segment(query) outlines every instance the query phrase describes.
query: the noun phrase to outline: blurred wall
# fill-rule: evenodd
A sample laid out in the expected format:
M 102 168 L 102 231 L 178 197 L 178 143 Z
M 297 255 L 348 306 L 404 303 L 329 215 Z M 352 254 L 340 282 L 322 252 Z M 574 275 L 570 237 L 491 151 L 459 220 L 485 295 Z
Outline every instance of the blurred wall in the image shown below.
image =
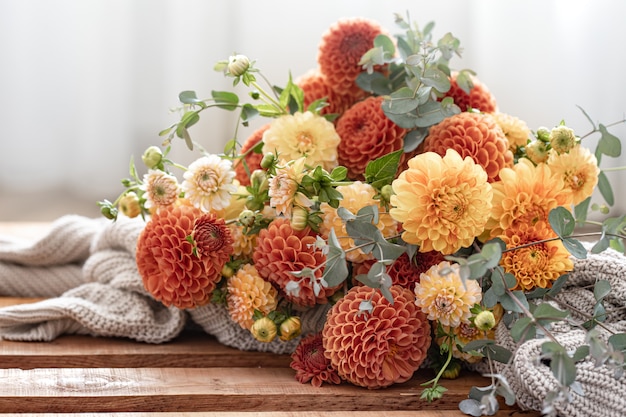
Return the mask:
M 577 106 L 583 107 L 594 120 L 607 123 L 622 119 L 626 112 L 626 51 L 623 44 L 626 39 L 626 2 L 606 0 L 509 0 L 382 1 L 376 0 L 303 2 L 282 0 L 247 1 L 153 0 L 0 0 L 0 220 L 51 220 L 67 212 L 97 216 L 96 199 L 115 198 L 121 190 L 119 180 L 127 176 L 130 156 L 138 158 L 147 146 L 161 143 L 158 132 L 177 120 L 168 110 L 176 105 L 179 91 L 193 89 L 206 98 L 212 89 L 229 89 L 231 82 L 212 70 L 213 64 L 234 52 L 250 55 L 274 84 L 285 84 L 290 70 L 295 77 L 316 66 L 317 47 L 323 32 L 339 18 L 361 16 L 375 19 L 391 33 L 397 33 L 392 14 L 410 12 L 411 18 L 422 26 L 434 20 L 436 38 L 451 30 L 465 48 L 463 58 L 454 60 L 452 66 L 473 68 L 497 98 L 501 111 L 523 118 L 531 128 L 556 125 L 563 119 L 581 135 L 591 128 Z M 191 134 L 210 151 L 218 153 L 233 135 L 236 121 L 229 113 L 215 111 L 204 115 Z M 624 173 L 610 175 L 620 186 L 615 211 L 626 212 Z M 188 153 L 182 141 L 176 141 L 172 157 L 186 163 L 198 155 Z M 625 124 L 610 131 L 626 139 Z M 611 166 L 626 165 L 626 158 L 609 162 Z M 241 139 L 252 130 L 242 130 Z

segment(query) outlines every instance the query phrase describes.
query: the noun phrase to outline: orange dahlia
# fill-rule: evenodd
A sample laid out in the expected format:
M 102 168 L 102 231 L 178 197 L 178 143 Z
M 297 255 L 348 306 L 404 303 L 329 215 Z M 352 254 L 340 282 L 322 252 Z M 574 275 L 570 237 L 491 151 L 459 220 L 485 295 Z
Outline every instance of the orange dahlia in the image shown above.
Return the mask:
M 491 115 L 485 114 L 464 112 L 448 117 L 437 125 L 431 127 L 428 135 L 422 145 L 422 151 L 427 152 L 435 152 L 442 156 L 450 149 L 455 149 L 464 159 L 467 155 L 484 168 L 487 173 L 490 182 L 497 181 L 501 168 L 513 166 L 513 155 L 509 148 L 509 143 L 502 130 Z
M 418 245 L 421 252 L 438 251 L 445 255 L 451 254 L 464 247 L 471 245 L 476 237 L 482 233 L 491 213 L 492 186 L 487 182 L 487 175 L 482 167 L 467 156 L 464 160 L 455 150 L 448 150 L 443 158 L 437 154 L 430 152 L 418 155 L 408 161 L 409 168 L 401 173 L 399 177 L 391 183 L 395 193 L 390 200 L 391 204 L 390 215 L 404 226 L 402 237 L 406 242 Z
M 329 312 L 322 332 L 325 354 L 340 377 L 356 385 L 373 389 L 408 381 L 424 360 L 431 340 L 430 325 L 425 316 L 415 304 L 415 299 L 412 292 L 399 286 L 391 286 L 390 291 L 393 296 L 393 304 L 384 298 L 378 290 L 364 286 L 352 287 L 332 308 Z M 366 312 L 360 310 L 361 303 L 371 301 L 372 311 Z
M 296 371 L 296 380 L 301 383 L 306 383 L 310 381 L 313 386 L 319 387 L 325 382 L 333 384 L 340 384 L 341 381 L 336 371 L 332 367 L 325 354 L 321 332 L 302 338 L 291 357 L 290 367 Z
M 497 104 L 495 98 L 484 84 L 475 77 L 472 77 L 472 82 L 473 86 L 470 90 L 469 94 L 464 91 L 457 83 L 457 77 L 458 73 L 453 73 L 450 78 L 451 88 L 444 96 L 453 98 L 455 104 L 459 106 L 462 112 L 464 112 L 472 109 L 476 109 L 484 113 L 494 113 L 497 109 Z
M 350 94 L 341 94 L 335 91 L 324 76 L 317 70 L 311 70 L 296 80 L 296 84 L 303 90 L 304 96 L 304 108 L 307 109 L 310 104 L 319 99 L 325 98 L 327 106 L 320 111 L 320 115 L 334 114 L 341 115 L 360 98 Z
M 565 188 L 571 192 L 571 196 L 572 204 L 576 205 L 592 195 L 598 182 L 600 170 L 598 166 L 596 157 L 592 154 L 590 150 L 580 145 L 576 145 L 566 153 L 551 152 L 546 163 L 554 174 L 561 177 L 564 182 Z
M 309 228 L 299 231 L 293 229 L 288 218 L 277 218 L 266 229 L 262 229 L 257 238 L 257 245 L 253 254 L 253 262 L 262 277 L 278 286 L 289 301 L 302 306 L 312 306 L 316 304 L 322 304 L 327 302 L 327 298 L 335 292 L 337 288 L 322 288 L 317 296 L 315 295 L 312 282 L 308 279 L 301 279 L 294 276 L 291 272 L 297 272 L 306 268 L 315 269 L 315 278 L 320 279 L 324 268 L 317 268 L 325 262 L 326 257 L 320 250 L 316 250 L 315 245 L 316 239 Z M 299 282 L 299 291 L 287 291 L 287 285 L 293 282 Z
M 260 168 L 260 164 L 264 154 L 251 151 L 263 139 L 263 134 L 270 126 L 269 122 L 255 131 L 248 137 L 242 146 L 240 153 L 241 155 L 245 154 L 245 156 L 235 161 L 234 167 L 235 171 L 235 177 L 241 185 L 246 186 L 250 185 L 250 174 L 255 170 Z
M 145 287 L 157 300 L 168 306 L 172 305 L 181 308 L 191 308 L 207 304 L 210 300 L 210 296 L 221 278 L 221 270 L 232 252 L 232 238 L 228 227 L 212 213 L 204 214 L 198 209 L 187 205 L 166 207 L 154 214 L 142 232 L 138 240 L 136 255 L 136 262 Z
M 517 286 L 513 289 L 531 290 L 537 287 L 542 288 L 550 288 L 553 282 L 562 275 L 573 270 L 573 263 L 568 252 L 559 239 L 517 249 L 516 247 L 538 241 L 557 237 L 555 233 L 545 221 L 539 221 L 533 225 L 526 223 L 520 223 L 515 227 L 506 230 L 501 237 L 508 249 L 514 249 L 504 253 L 500 263 L 506 272 L 513 274 L 517 281 Z
M 254 322 L 254 312 L 258 311 L 265 315 L 276 309 L 277 305 L 277 291 L 272 285 L 261 277 L 254 266 L 250 264 L 244 264 L 235 275 L 229 278 L 227 284 L 227 304 L 229 313 L 234 322 L 238 323 L 243 328 L 249 330 Z
M 336 124 L 336 129 L 341 139 L 338 148 L 338 161 L 340 165 L 345 166 L 348 170 L 348 177 L 352 179 L 362 179 L 367 165 L 370 161 L 403 148 L 403 140 L 406 133 L 406 129 L 401 128 L 386 117 L 381 107 L 383 99 L 382 97 L 370 97 L 355 104 L 340 117 Z
M 384 32 L 379 24 L 371 20 L 360 18 L 340 20 L 328 29 L 323 35 L 318 51 L 318 62 L 320 71 L 326 78 L 328 83 L 337 93 L 354 95 L 363 97 L 365 93 L 356 85 L 355 80 L 362 71 L 361 65 L 359 63 L 363 55 L 374 46 L 374 38 Z

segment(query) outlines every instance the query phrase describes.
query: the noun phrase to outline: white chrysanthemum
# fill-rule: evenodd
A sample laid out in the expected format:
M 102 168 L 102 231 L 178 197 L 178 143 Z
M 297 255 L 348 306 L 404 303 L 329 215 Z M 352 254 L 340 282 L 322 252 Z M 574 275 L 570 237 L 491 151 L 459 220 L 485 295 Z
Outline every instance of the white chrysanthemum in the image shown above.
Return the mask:
M 141 188 L 145 191 L 144 196 L 146 200 L 144 207 L 148 209 L 153 208 L 165 207 L 174 203 L 178 197 L 179 191 L 179 185 L 176 177 L 159 170 L 151 170 L 143 176 L 143 184 Z
M 231 193 L 237 192 L 237 187 L 233 182 L 235 175 L 231 161 L 223 159 L 216 155 L 209 155 L 198 159 L 189 165 L 188 169 L 185 173 L 182 188 L 185 193 L 185 197 L 196 207 L 205 212 L 216 210 L 220 210 L 228 206 L 231 201 Z

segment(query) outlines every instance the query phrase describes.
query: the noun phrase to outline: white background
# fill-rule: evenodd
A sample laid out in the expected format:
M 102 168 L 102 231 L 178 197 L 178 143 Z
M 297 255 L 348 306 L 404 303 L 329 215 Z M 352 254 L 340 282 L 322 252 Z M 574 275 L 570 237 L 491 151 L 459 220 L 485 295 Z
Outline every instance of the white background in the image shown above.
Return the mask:
M 500 110 L 525 120 L 531 128 L 556 125 L 562 118 L 581 135 L 591 128 L 577 106 L 583 107 L 595 120 L 606 124 L 622 119 L 626 112 L 626 2 L 619 0 L 524 0 L 442 1 L 318 0 L 314 1 L 248 0 L 208 1 L 194 0 L 0 0 L 0 220 L 51 220 L 67 212 L 96 216 L 95 200 L 114 197 L 121 191 L 120 179 L 126 176 L 131 154 L 138 158 L 147 146 L 161 143 L 157 133 L 177 120 L 168 110 L 176 105 L 179 91 L 193 89 L 206 98 L 211 90 L 228 89 L 231 82 L 212 70 L 213 64 L 234 52 L 250 55 L 275 85 L 285 84 L 290 70 L 295 77 L 316 66 L 317 47 L 324 31 L 340 18 L 361 16 L 375 19 L 392 34 L 399 32 L 393 21 L 393 13 L 409 14 L 421 26 L 434 20 L 436 39 L 449 31 L 459 38 L 465 50 L 462 59 L 453 60 L 452 67 L 474 69 L 496 97 Z M 191 134 L 210 151 L 219 152 L 235 130 L 232 115 L 217 111 L 205 115 Z M 626 173 L 610 175 L 616 185 L 617 203 L 614 212 L 626 212 Z M 188 153 L 182 141 L 176 141 L 173 156 L 185 163 L 197 156 Z M 610 131 L 626 140 L 624 124 Z M 625 157 L 608 165 L 626 165 Z

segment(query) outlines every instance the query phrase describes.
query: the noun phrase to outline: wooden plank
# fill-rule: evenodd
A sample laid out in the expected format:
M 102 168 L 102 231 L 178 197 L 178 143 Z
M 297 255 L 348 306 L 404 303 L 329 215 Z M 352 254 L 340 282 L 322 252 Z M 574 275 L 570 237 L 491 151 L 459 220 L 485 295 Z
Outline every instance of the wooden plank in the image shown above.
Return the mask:
M 306 411 L 296 412 L 292 411 L 284 412 L 174 412 L 176 413 L 168 412 L 116 413 L 116 417 L 347 417 L 457 417 L 468 417 L 458 411 L 442 410 L 412 410 L 410 411 Z M 503 410 L 493 415 L 496 417 L 530 417 L 539 416 L 539 414 L 513 410 Z M 59 417 L 59 414 L 53 413 L 0 413 L 0 417 Z M 102 414 L 96 413 L 72 413 L 71 417 L 102 417 Z

